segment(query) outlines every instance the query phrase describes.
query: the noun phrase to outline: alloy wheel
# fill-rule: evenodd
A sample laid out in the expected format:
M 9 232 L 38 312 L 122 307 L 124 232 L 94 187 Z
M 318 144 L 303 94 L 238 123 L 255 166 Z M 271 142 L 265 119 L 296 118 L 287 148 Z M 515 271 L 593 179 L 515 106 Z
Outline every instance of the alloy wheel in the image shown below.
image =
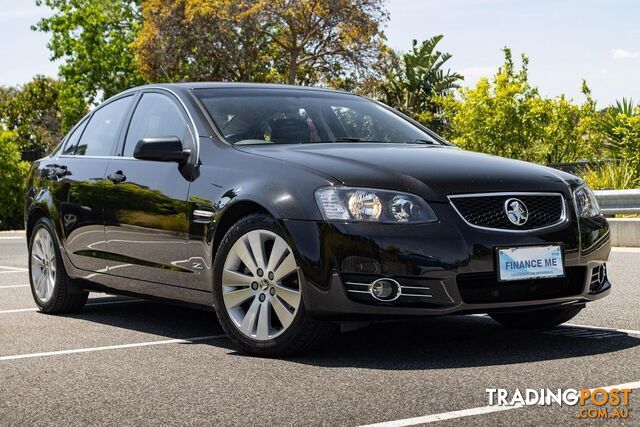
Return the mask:
M 222 295 L 226 311 L 235 327 L 244 335 L 255 340 L 263 341 L 275 338 L 284 332 L 292 323 L 301 303 L 301 291 L 297 265 L 292 250 L 282 237 L 271 231 L 261 229 L 250 231 L 243 235 L 233 244 L 226 258 L 222 274 Z
M 47 303 L 51 298 L 53 294 L 56 281 L 56 254 L 54 245 L 54 241 L 49 231 L 46 228 L 42 227 L 36 231 L 31 248 L 30 271 L 32 285 L 39 300 L 43 303 Z

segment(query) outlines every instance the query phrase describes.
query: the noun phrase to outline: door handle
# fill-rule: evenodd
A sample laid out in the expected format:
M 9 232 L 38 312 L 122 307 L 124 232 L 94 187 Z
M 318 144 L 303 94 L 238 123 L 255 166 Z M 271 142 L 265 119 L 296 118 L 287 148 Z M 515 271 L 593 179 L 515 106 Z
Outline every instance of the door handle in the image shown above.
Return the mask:
M 116 184 L 126 181 L 126 176 L 121 172 L 123 171 L 118 171 L 116 172 L 108 175 L 107 178 L 109 180 Z
M 67 175 L 68 173 L 67 167 L 65 166 L 55 165 L 53 171 L 53 172 L 56 177 L 57 178 L 61 178 Z
M 49 164 L 42 169 L 40 174 L 42 178 L 54 180 L 60 179 L 69 174 L 67 167 L 64 165 L 53 164 Z

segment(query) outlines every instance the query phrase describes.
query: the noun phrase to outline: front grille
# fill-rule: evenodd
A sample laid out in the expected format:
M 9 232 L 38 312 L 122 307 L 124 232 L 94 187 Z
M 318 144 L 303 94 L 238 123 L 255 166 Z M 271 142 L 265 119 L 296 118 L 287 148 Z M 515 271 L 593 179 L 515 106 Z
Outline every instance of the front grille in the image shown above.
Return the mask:
M 565 208 L 564 199 L 561 194 L 551 194 L 537 195 L 529 193 L 525 194 L 513 194 L 497 195 L 449 196 L 452 204 L 463 218 L 473 226 L 496 229 L 515 230 L 531 230 L 551 226 L 562 222 L 565 218 Z M 519 199 L 526 206 L 529 215 L 525 224 L 521 226 L 513 224 L 509 219 L 505 211 L 505 202 L 513 198 Z
M 586 271 L 586 267 L 566 267 L 564 278 L 555 278 L 535 279 L 505 282 L 498 282 L 495 272 L 487 273 L 476 273 L 462 274 L 457 277 L 458 288 L 462 299 L 465 303 L 475 304 L 528 301 L 555 298 L 578 295 L 582 293 L 584 288 Z

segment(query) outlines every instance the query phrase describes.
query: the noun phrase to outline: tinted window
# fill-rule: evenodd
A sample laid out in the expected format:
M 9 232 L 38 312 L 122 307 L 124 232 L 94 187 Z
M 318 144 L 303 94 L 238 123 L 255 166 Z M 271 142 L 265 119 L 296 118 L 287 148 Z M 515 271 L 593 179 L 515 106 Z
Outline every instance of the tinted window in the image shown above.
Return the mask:
M 87 122 L 86 120 L 80 124 L 71 134 L 67 139 L 66 144 L 65 142 L 65 147 L 62 153 L 64 155 L 71 155 L 75 154 L 76 148 L 78 144 L 81 135 L 86 126 Z
M 136 108 L 129 127 L 127 134 L 124 151 L 124 156 L 128 157 L 132 157 L 136 145 L 139 140 L 146 137 L 179 137 L 183 143 L 183 146 L 188 147 L 192 140 L 190 131 L 181 108 L 167 96 L 155 93 L 146 93 L 142 97 Z
M 110 156 L 113 148 L 117 141 L 118 133 L 124 117 L 128 109 L 133 98 L 131 95 L 111 102 L 95 111 L 85 129 L 75 153 L 77 155 L 100 156 Z
M 331 142 L 431 143 L 437 143 L 430 135 L 395 113 L 368 99 L 348 94 L 297 90 L 274 90 L 268 89 L 234 90 L 214 90 L 199 90 L 195 92 L 209 114 L 227 140 L 235 144 L 266 144 L 270 143 L 289 144 Z

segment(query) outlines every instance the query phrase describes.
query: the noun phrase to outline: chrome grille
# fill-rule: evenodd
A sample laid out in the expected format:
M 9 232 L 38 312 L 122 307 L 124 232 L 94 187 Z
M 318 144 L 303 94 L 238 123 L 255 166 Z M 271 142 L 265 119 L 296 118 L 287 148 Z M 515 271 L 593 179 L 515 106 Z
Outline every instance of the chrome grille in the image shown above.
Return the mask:
M 566 221 L 566 209 L 563 195 L 556 193 L 487 193 L 483 194 L 455 195 L 448 197 L 455 209 L 466 222 L 474 227 L 514 231 L 527 231 L 550 227 Z M 526 205 L 529 214 L 527 222 L 521 226 L 513 224 L 508 218 L 504 208 L 506 200 L 516 198 Z

